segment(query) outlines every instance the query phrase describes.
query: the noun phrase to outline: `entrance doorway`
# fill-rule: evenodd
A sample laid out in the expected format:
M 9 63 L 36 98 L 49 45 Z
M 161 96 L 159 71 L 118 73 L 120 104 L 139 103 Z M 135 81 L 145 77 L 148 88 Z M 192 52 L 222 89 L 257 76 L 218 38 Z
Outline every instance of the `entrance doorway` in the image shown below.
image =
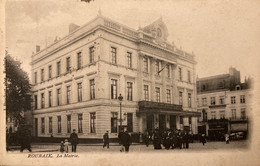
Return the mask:
M 146 118 L 147 124 L 147 131 L 151 132 L 152 130 L 153 132 L 154 126 L 154 115 L 152 114 L 147 114 L 147 120 Z
M 165 131 L 166 127 L 166 116 L 164 115 L 159 115 L 159 131 L 161 132 Z
M 174 132 L 176 129 L 176 116 L 174 115 L 170 115 L 170 130 L 171 128 Z

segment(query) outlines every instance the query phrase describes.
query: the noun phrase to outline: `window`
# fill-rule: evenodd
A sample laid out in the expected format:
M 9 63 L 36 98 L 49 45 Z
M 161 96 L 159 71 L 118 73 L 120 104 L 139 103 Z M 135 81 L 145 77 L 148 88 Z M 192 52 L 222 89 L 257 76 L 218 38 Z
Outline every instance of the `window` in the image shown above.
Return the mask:
M 207 98 L 202 98 L 202 104 L 203 106 L 207 106 Z
M 82 67 L 82 55 L 81 54 L 83 53 L 79 52 L 77 54 L 77 69 L 83 68 Z
M 149 89 L 148 85 L 144 85 L 144 99 L 145 101 L 149 101 Z
M 117 54 L 116 50 L 117 52 L 116 48 L 112 47 L 111 48 L 111 54 L 112 60 L 112 64 L 117 64 L 117 60 L 116 57 L 117 59 L 116 55 L 117 57 L 116 53 Z
M 44 93 L 41 93 L 41 108 L 44 108 L 45 104 L 45 100 Z
M 45 119 L 43 118 L 41 118 L 41 133 L 44 134 L 45 132 Z
M 133 85 L 132 84 L 134 83 L 131 82 L 127 82 L 127 99 L 128 101 L 132 101 L 133 99 L 132 95 L 133 93 Z
M 83 119 L 82 114 L 78 114 L 78 133 L 82 133 L 83 132 L 82 125 L 82 121 Z
M 34 81 L 36 85 L 37 83 L 37 72 L 34 72 Z
M 92 113 L 90 113 L 90 132 L 92 133 L 96 133 L 95 125 L 96 121 L 96 113 L 94 112 Z
M 70 102 L 71 98 L 70 100 L 71 96 L 71 86 L 67 86 L 67 103 L 68 105 L 71 101 Z
M 48 75 L 49 77 L 47 78 L 51 79 L 52 77 L 52 66 L 51 64 L 48 68 Z
M 95 80 L 93 79 L 91 80 L 90 81 L 90 99 L 95 99 Z
M 178 69 L 179 73 L 179 80 L 182 81 L 182 68 L 179 67 Z
M 191 108 L 191 93 L 188 93 L 188 107 Z
M 170 69 L 170 65 L 166 65 L 166 67 L 167 77 L 170 78 L 171 76 L 170 77 L 171 74 Z
M 95 52 L 94 46 L 89 48 L 90 58 L 90 63 L 93 63 L 94 62 L 94 58 Z
M 58 123 L 58 133 L 61 133 L 61 116 L 59 116 L 57 117 L 58 121 L 57 120 Z
M 57 63 L 57 76 L 60 76 L 61 72 L 61 62 L 59 60 Z
M 211 105 L 215 105 L 216 104 L 215 99 L 215 97 L 211 97 Z
M 183 103 L 183 92 L 179 91 L 179 104 L 182 105 Z
M 240 103 L 245 103 L 245 95 L 240 95 Z
M 192 117 L 188 117 L 189 125 L 193 124 L 192 123 Z
M 143 59 L 143 71 L 148 73 L 148 59 L 149 58 L 145 57 Z
M 66 72 L 70 72 L 71 68 L 71 62 L 70 57 L 67 57 L 66 60 Z
M 52 117 L 49 117 L 49 133 L 52 133 L 53 132 L 52 127 Z
M 211 119 L 216 119 L 216 112 L 215 111 L 211 111 Z
M 61 105 L 61 89 L 59 89 L 61 88 L 57 89 L 57 104 L 58 106 Z
M 71 133 L 71 115 L 67 115 L 67 133 Z
M 133 132 L 133 113 L 127 113 L 127 131 L 129 132 Z
M 49 107 L 52 107 L 52 91 L 50 91 L 48 92 L 49 98 Z
M 166 93 L 167 103 L 171 104 L 171 93 L 170 89 L 166 89 Z
M 219 104 L 224 104 L 224 96 L 220 96 L 219 99 Z
M 157 75 L 159 75 L 160 67 L 160 63 L 161 62 L 157 61 L 155 63 L 155 70 Z
M 117 112 L 112 112 L 111 115 L 111 133 L 117 133 L 117 122 L 118 116 L 117 118 L 118 114 Z
M 82 83 L 78 83 L 77 86 L 78 84 L 78 102 L 81 102 L 82 100 Z
M 221 111 L 220 112 L 220 119 L 225 119 L 225 110 Z
M 246 110 L 247 109 L 243 108 L 241 110 L 241 119 L 246 119 Z
M 44 80 L 44 69 L 41 69 L 41 82 L 45 81 Z
M 232 119 L 236 119 L 236 109 L 231 109 L 232 115 Z
M 189 70 L 187 74 L 188 74 L 188 78 L 187 76 L 188 79 L 188 82 L 191 83 L 191 75 Z
M 111 79 L 111 99 L 117 99 L 117 80 L 113 79 Z
M 160 102 L 160 88 L 158 87 L 155 88 L 156 96 L 156 102 Z
M 132 68 L 132 53 L 128 52 L 127 53 L 127 66 L 128 68 Z
M 180 116 L 180 124 L 183 124 L 183 118 L 184 117 Z
M 38 96 L 36 95 L 34 95 L 34 108 L 37 109 L 38 109 Z
M 236 97 L 235 96 L 231 96 L 231 104 L 236 104 Z

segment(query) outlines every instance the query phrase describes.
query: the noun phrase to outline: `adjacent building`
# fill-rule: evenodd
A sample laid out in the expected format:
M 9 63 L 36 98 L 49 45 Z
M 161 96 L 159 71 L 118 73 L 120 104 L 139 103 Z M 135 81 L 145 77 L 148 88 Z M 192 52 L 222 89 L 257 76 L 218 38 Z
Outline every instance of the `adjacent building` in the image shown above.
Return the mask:
M 121 118 L 122 127 L 126 128 L 131 133 L 141 133 L 147 130 L 153 130 L 157 128 L 162 131 L 167 128 L 176 129 L 183 129 L 191 131 L 195 134 L 197 133 L 197 117 L 201 115 L 196 111 L 196 87 L 195 68 L 196 64 L 193 54 L 186 53 L 167 41 L 168 33 L 167 28 L 161 18 L 146 27 L 135 30 L 103 16 L 99 12 L 99 15 L 88 23 L 80 27 L 74 24 L 70 24 L 69 29 L 69 34 L 60 40 L 56 40 L 53 44 L 42 50 L 37 45 L 36 52 L 32 57 L 33 110 L 34 128 L 33 135 L 39 137 L 50 137 L 50 135 L 61 138 L 69 136 L 73 129 L 76 129 L 80 138 L 96 139 L 100 139 L 106 131 L 110 132 L 110 138 L 117 138 Z M 122 102 L 117 98 L 121 95 L 123 98 Z
M 251 79 L 245 79 L 244 83 L 241 83 L 240 78 L 240 71 L 236 70 L 235 68 L 231 67 L 228 74 L 224 74 L 203 78 L 197 78 L 197 107 L 199 112 L 201 112 L 201 118 L 199 118 L 199 123 L 198 127 L 199 133 L 206 133 L 210 138 L 215 139 L 222 137 L 226 133 L 232 133 L 243 132 L 246 134 L 248 131 L 248 124 L 249 116 L 252 111 L 251 103 L 252 99 Z

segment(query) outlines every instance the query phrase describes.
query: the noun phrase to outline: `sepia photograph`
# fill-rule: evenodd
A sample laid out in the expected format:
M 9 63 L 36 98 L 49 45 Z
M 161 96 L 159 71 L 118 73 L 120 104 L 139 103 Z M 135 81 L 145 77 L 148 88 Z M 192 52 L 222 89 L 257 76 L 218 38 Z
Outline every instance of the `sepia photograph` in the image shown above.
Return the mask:
M 1 0 L 1 39 L 1 63 L 1 112 L 0 165 L 138 165 L 193 165 L 197 166 L 210 165 L 218 166 L 235 165 L 260 165 L 259 155 L 260 143 L 259 122 L 260 118 L 259 109 L 260 93 L 255 93 L 259 90 L 260 66 L 260 1 L 254 0 L 201 0 L 195 1 L 185 0 L 56 0 Z

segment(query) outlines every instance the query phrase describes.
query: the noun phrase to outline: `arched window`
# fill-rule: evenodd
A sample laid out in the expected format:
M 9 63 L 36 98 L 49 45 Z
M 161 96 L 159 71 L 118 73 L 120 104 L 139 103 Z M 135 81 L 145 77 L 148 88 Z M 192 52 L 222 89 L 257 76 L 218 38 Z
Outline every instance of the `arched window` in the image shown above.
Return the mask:
M 159 27 L 157 30 L 157 37 L 161 37 L 162 35 L 161 29 Z

